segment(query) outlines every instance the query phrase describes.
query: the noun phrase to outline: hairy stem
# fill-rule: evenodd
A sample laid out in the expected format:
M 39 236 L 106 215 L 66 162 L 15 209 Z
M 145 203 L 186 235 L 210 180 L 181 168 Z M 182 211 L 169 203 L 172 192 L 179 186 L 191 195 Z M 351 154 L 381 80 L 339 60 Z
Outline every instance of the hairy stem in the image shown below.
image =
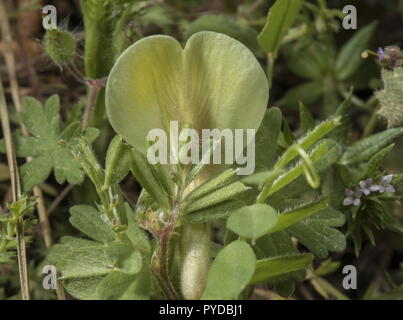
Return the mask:
M 95 102 L 99 89 L 95 86 L 89 85 L 89 94 L 83 118 L 82 124 L 82 128 L 83 130 L 87 128 L 91 117 Z
M 172 214 L 165 228 L 161 230 L 158 236 L 159 246 L 153 259 L 152 268 L 153 273 L 155 274 L 166 297 L 170 299 L 179 299 L 179 296 L 174 287 L 169 276 L 169 256 L 168 258 L 169 245 L 176 221 L 176 216 Z

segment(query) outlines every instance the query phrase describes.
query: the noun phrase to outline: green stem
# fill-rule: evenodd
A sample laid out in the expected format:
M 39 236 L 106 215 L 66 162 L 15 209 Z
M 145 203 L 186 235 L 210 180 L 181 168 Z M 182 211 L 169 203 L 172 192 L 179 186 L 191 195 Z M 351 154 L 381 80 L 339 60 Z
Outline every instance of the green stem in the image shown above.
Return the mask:
M 17 202 L 21 195 L 21 190 L 18 169 L 15 156 L 8 113 L 1 76 L 0 75 L 0 113 L 1 121 L 5 143 L 6 144 L 7 158 L 10 174 L 13 202 Z M 17 256 L 19 271 L 21 289 L 22 299 L 25 300 L 30 300 L 30 295 L 29 282 L 27 268 L 27 262 L 25 245 L 24 234 L 23 221 L 19 218 L 16 223 Z
M 157 233 L 158 245 L 157 249 L 156 249 L 152 258 L 151 268 L 153 273 L 157 279 L 162 290 L 165 296 L 169 299 L 179 299 L 179 296 L 170 278 L 169 273 L 169 247 L 173 231 L 175 227 L 177 219 L 176 211 L 173 211 L 165 227 Z
M 275 57 L 272 53 L 268 53 L 267 56 L 267 76 L 269 85 L 269 89 L 271 89 L 272 85 L 273 74 L 275 61 L 276 58 Z
M 311 281 L 312 283 L 331 295 L 335 297 L 336 299 L 341 300 L 348 300 L 350 299 L 338 290 L 326 280 L 320 277 L 315 276 L 311 278 Z
M 102 79 L 98 79 L 96 80 L 88 80 L 89 93 L 85 110 L 83 117 L 82 124 L 82 129 L 85 130 L 89 125 L 93 111 L 95 104 L 97 96 L 100 90 L 104 85 L 106 80 Z

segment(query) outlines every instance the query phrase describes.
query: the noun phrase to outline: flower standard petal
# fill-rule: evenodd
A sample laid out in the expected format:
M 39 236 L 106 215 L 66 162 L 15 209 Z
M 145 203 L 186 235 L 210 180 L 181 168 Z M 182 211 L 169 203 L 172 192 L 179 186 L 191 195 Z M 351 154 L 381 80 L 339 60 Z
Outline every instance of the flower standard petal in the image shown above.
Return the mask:
M 109 75 L 106 91 L 106 107 L 109 120 L 113 128 L 129 143 L 142 152 L 146 151 L 145 138 L 151 129 L 160 128 L 168 131 L 169 121 L 178 120 L 180 127 L 189 124 L 197 130 L 214 128 L 223 129 L 257 129 L 262 121 L 268 100 L 268 83 L 264 72 L 256 58 L 243 44 L 227 36 L 212 32 L 199 32 L 189 39 L 184 50 L 174 38 L 163 36 L 151 36 L 138 41 L 127 49 L 118 59 Z

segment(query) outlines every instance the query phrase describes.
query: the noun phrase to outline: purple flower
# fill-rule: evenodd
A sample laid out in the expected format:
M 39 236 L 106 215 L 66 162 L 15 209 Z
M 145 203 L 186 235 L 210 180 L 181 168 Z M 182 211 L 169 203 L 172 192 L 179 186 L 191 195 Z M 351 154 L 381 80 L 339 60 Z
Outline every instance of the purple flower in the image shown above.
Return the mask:
M 360 181 L 359 184 L 360 190 L 361 190 L 363 194 L 367 196 L 368 195 L 372 192 L 379 191 L 379 186 L 373 183 L 373 179 L 366 179 L 368 180 Z
M 387 68 L 393 69 L 401 66 L 403 62 L 403 53 L 398 46 L 388 46 L 383 49 L 382 48 L 378 48 L 377 55 L 378 53 L 378 60 L 380 64 Z
M 381 63 L 385 57 L 385 53 L 383 49 L 379 47 L 377 52 L 378 54 L 378 59 L 379 63 Z
M 384 192 L 393 193 L 396 191 L 394 187 L 391 183 L 393 179 L 394 175 L 392 174 L 388 174 L 390 175 L 383 176 L 380 181 L 379 183 L 379 187 L 378 191 L 381 193 L 386 193 Z
M 356 188 L 355 191 L 354 191 L 350 189 L 345 189 L 345 193 L 346 197 L 343 202 L 344 207 L 345 206 L 349 206 L 353 205 L 359 207 L 361 203 L 361 197 L 363 193 L 359 188 Z

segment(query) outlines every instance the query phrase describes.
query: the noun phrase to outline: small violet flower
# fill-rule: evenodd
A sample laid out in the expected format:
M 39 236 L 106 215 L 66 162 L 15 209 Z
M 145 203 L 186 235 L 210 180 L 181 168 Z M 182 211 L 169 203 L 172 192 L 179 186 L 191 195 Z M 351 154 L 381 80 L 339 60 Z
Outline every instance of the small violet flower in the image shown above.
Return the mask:
M 385 193 L 385 192 L 389 193 L 393 193 L 396 191 L 394 187 L 391 183 L 393 179 L 394 175 L 390 174 L 384 176 L 380 179 L 379 184 L 374 184 L 373 179 L 369 179 L 365 180 L 359 182 L 359 186 L 356 187 L 355 192 L 351 189 L 345 189 L 345 193 L 346 197 L 343 202 L 343 206 L 349 206 L 353 205 L 359 207 L 361 203 L 361 199 L 362 195 L 367 196 L 374 192 Z
M 359 188 L 356 188 L 355 191 L 354 191 L 350 189 L 345 189 L 345 193 L 346 197 L 343 202 L 344 207 L 345 206 L 349 206 L 353 205 L 359 207 L 361 203 L 361 197 L 363 193 Z
M 360 190 L 361 190 L 363 194 L 367 196 L 368 195 L 372 192 L 380 191 L 379 190 L 379 186 L 373 183 L 373 179 L 366 179 L 368 180 L 360 181 L 359 184 Z
M 379 63 L 383 63 L 381 62 L 383 61 L 385 57 L 385 53 L 383 49 L 379 47 L 377 52 L 378 54 L 378 59 Z
M 396 191 L 394 187 L 391 183 L 393 179 L 394 175 L 392 174 L 388 174 L 390 175 L 383 176 L 380 181 L 379 183 L 379 187 L 378 191 L 381 193 L 386 193 L 384 192 L 393 193 Z

